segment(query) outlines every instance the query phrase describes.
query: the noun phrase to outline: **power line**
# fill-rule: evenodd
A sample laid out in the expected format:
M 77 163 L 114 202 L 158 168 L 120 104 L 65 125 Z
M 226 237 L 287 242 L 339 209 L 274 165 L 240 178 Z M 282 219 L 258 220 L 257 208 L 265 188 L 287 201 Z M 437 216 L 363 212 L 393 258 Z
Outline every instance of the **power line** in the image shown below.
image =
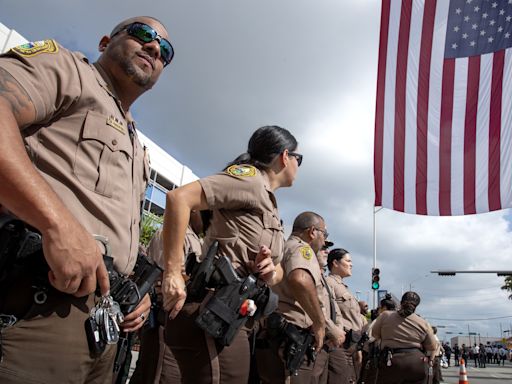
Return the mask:
M 425 316 L 426 319 L 433 320 L 455 321 L 481 321 L 492 320 L 508 318 L 512 318 L 512 316 L 505 316 L 488 318 L 470 319 L 472 318 L 459 319 L 449 318 L 451 319 L 445 318 L 437 318 L 433 317 Z

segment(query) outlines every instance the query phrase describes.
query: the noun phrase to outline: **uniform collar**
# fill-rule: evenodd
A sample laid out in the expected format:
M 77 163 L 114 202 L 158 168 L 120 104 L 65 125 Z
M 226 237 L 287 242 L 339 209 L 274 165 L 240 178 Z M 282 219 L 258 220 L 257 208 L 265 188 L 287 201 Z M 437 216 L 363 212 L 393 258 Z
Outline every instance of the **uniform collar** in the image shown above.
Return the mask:
M 258 169 L 260 173 L 262 176 L 264 182 L 263 183 L 266 190 L 269 194 L 271 200 L 275 207 L 277 208 L 277 201 L 273 192 L 270 186 L 270 181 L 268 175 L 265 170 Z
M 308 246 L 310 245 L 303 240 L 303 239 L 296 235 L 291 234 L 288 239 L 289 240 L 295 240 L 302 244 L 303 245 L 308 245 Z
M 93 70 L 94 73 L 99 85 L 115 100 L 118 107 L 123 116 L 127 119 L 126 120 L 134 124 L 133 120 L 129 111 L 125 112 L 118 97 L 115 95 L 113 84 L 111 80 L 106 72 L 98 62 L 92 63 L 94 64 L 89 64 Z M 89 63 L 85 56 L 84 57 L 86 62 Z
M 347 288 L 348 288 L 348 285 L 343 281 L 342 277 L 336 274 L 332 274 L 331 272 L 331 275 L 335 281 L 342 284 Z

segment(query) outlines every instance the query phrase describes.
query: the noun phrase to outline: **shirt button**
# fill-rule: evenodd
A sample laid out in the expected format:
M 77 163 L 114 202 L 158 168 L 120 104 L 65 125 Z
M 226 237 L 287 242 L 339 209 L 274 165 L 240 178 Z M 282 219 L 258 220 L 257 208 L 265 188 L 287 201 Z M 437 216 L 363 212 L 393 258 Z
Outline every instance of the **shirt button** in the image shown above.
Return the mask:
M 112 145 L 115 145 L 113 146 L 117 145 L 117 140 L 115 139 L 113 140 L 112 141 Z

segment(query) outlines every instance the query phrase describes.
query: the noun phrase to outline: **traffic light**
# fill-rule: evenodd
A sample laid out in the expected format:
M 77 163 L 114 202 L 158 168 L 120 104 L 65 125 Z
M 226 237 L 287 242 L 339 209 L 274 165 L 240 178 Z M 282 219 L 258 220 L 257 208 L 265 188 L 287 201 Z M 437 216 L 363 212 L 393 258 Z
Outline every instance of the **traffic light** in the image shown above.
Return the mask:
M 375 290 L 379 289 L 380 285 L 380 278 L 379 273 L 380 275 L 380 270 L 377 268 L 372 268 L 372 289 Z

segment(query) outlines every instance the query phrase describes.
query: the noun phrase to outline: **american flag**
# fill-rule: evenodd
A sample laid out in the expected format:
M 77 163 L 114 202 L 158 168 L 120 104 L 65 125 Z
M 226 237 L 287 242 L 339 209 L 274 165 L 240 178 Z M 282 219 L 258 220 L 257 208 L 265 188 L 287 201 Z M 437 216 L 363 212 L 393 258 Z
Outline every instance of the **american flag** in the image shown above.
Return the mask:
M 376 198 L 375 205 L 409 213 L 428 215 L 462 215 L 479 213 L 512 207 L 512 51 L 512 0 L 382 0 L 382 7 L 378 67 L 374 165 Z

